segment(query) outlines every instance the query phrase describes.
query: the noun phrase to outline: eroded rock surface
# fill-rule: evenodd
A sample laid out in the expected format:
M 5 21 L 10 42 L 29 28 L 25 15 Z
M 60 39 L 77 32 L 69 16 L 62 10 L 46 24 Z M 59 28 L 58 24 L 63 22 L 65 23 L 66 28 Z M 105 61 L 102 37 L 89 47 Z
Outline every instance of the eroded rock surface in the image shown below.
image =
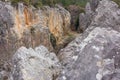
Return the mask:
M 61 67 L 61 66 L 58 59 L 55 54 L 56 53 L 50 53 L 45 47 L 41 45 L 42 46 L 37 47 L 34 49 L 30 48 L 28 49 L 24 47 L 19 48 L 15 54 L 14 55 L 12 59 L 12 61 L 11 66 L 12 64 L 11 71 L 8 73 L 6 72 L 8 75 L 6 75 L 5 76 L 5 71 L 2 71 L 1 74 L 4 72 L 4 75 L 3 73 L 2 78 L 4 78 L 6 76 L 7 79 L 10 80 L 52 80 L 59 74 Z
M 70 24 L 71 17 L 69 12 L 62 7 L 58 5 L 57 4 L 55 8 L 51 8 L 48 6 L 43 7 L 43 9 L 41 11 L 41 15 L 39 16 L 43 17 L 40 19 L 42 19 L 41 23 L 42 21 L 42 25 L 47 26 L 49 27 L 50 31 L 54 36 L 56 38 L 57 44 L 60 44 L 63 40 L 65 36 L 66 34 L 67 36 L 67 32 L 68 34 L 70 30 L 70 26 L 71 22 Z
M 110 27 L 114 29 L 115 30 L 120 31 L 120 26 L 119 28 L 120 24 L 120 10 L 118 5 L 114 2 L 110 0 L 104 0 L 100 1 L 100 2 L 97 9 L 96 8 L 96 13 L 95 17 L 92 22 L 92 25 L 104 27 Z
M 22 47 L 16 52 L 12 59 L 12 63 L 8 63 L 4 66 L 0 68 L 0 79 L 19 80 L 75 80 L 120 80 L 120 21 L 119 23 L 120 15 L 120 10 L 117 4 L 114 2 L 110 0 L 90 0 L 90 3 L 87 3 L 85 10 L 85 13 L 80 14 L 80 24 L 79 31 L 81 28 L 84 32 L 85 33 L 79 35 L 76 39 L 69 44 L 63 43 L 67 45 L 68 46 L 58 52 L 58 56 L 62 65 L 62 71 L 60 73 L 61 66 L 58 59 L 54 53 L 50 53 L 44 46 L 41 46 L 37 47 L 40 43 L 44 45 L 50 50 L 54 49 L 51 47 L 50 36 L 52 34 L 56 41 L 55 43 L 60 45 L 63 41 L 65 37 L 69 32 L 70 20 L 70 16 L 69 12 L 60 6 L 57 5 L 55 8 L 50 7 L 46 6 L 39 10 L 37 10 L 33 8 L 29 8 L 20 3 L 19 2 L 18 9 L 13 8 L 9 3 L 0 2 L 0 25 L 0 49 L 1 53 L 0 58 L 2 60 L 10 58 L 14 53 L 20 46 L 33 47 L 36 47 L 35 49 Z M 69 38 L 65 39 L 68 41 Z
M 86 13 L 91 13 L 92 10 L 94 14 L 95 15 L 93 15 L 91 23 L 87 26 L 85 32 L 78 37 L 65 48 L 63 49 L 59 52 L 59 56 L 60 60 L 64 67 L 64 68 L 57 80 L 119 80 L 120 78 L 120 59 L 120 44 L 119 42 L 120 38 L 119 27 L 120 29 L 119 20 L 120 16 L 119 15 L 119 10 L 118 5 L 114 2 L 110 0 L 103 0 L 99 2 L 98 6 L 95 11 L 95 13 L 89 6 L 87 3 L 88 8 L 87 6 L 86 10 L 87 9 Z M 85 16 L 88 14 L 83 14 L 81 15 L 83 19 L 84 20 L 90 18 Z M 85 24 L 87 23 L 83 22 L 83 26 Z
M 91 27 L 90 25 L 97 26 L 106 27 L 110 27 L 114 29 L 115 30 L 120 31 L 119 27 L 120 25 L 119 18 L 120 18 L 119 16 L 120 10 L 118 5 L 114 2 L 110 0 L 91 0 L 90 3 L 89 2 L 86 6 L 86 10 L 84 16 L 82 12 L 82 14 L 80 14 L 79 21 L 80 19 L 79 25 L 80 23 L 79 28 L 79 32 L 81 28 L 84 32 L 88 27 L 92 28 Z M 82 22 L 82 20 L 85 21 L 87 22 Z M 96 8 L 95 6 L 96 4 Z
M 94 15 L 95 15 L 94 11 L 92 10 L 89 2 L 86 4 L 85 13 L 80 13 L 79 18 L 79 25 L 78 29 L 79 33 L 81 30 L 84 31 L 86 30 L 91 23 Z
M 18 3 L 18 7 L 17 8 L 12 6 L 9 2 L 1 2 L 0 0 L 0 53 L 1 51 L 0 56 L 1 64 L 5 61 L 7 60 L 8 61 L 19 47 L 24 46 L 29 47 L 33 47 L 33 48 L 41 44 L 45 46 L 51 51 L 53 50 L 53 47 L 50 40 L 50 36 L 51 34 L 55 37 L 56 41 L 55 44 L 59 44 L 60 42 L 62 45 L 62 40 L 64 39 L 63 35 L 64 36 L 69 32 L 70 20 L 70 13 L 62 7 L 60 6 L 59 5 L 54 8 L 48 7 L 38 10 L 34 9 L 36 8 L 26 6 L 22 3 Z
M 96 28 L 90 32 L 90 34 L 83 37 L 82 38 L 80 37 L 77 38 L 67 46 L 67 47 L 60 51 L 59 56 L 61 62 L 64 66 L 65 67 L 61 74 L 61 76 L 57 79 L 60 80 L 118 80 L 120 79 L 119 77 L 115 77 L 120 74 L 119 69 L 120 71 L 120 61 L 119 63 L 120 57 L 120 41 L 119 43 L 120 37 L 120 33 L 111 29 L 104 28 L 100 28 L 98 27 Z M 111 75 L 117 75 L 115 76 L 110 76 Z M 108 78 L 113 77 L 110 79 Z M 115 79 L 116 78 L 118 79 Z

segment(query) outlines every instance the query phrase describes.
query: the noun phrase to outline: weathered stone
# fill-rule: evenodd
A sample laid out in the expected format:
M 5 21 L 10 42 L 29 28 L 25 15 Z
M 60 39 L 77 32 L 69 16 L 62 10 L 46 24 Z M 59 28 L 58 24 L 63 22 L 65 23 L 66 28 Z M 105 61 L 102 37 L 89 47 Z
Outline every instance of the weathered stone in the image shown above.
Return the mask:
M 67 8 L 68 12 L 69 11 L 71 15 L 71 27 L 70 25 L 71 30 L 76 31 L 79 25 L 79 16 L 80 12 L 84 12 L 84 9 L 79 7 L 80 6 L 74 5 L 69 5 Z
M 94 10 L 93 12 L 92 10 L 89 2 L 86 4 L 85 13 L 81 13 L 79 16 L 79 26 L 78 30 L 80 33 L 81 29 L 83 31 L 85 31 L 91 23 L 93 19 L 93 17 L 95 14 Z
M 91 6 L 93 4 L 97 4 L 97 7 L 93 7 L 95 8 L 95 12 L 93 9 L 92 11 L 92 6 L 91 8 L 89 2 L 86 6 L 86 9 L 84 17 L 83 18 L 83 14 L 80 14 L 80 15 L 79 19 L 80 17 L 79 25 L 80 23 L 79 27 L 79 31 L 81 29 L 83 29 L 83 31 L 89 26 L 91 29 L 91 26 L 97 27 L 95 26 L 106 27 L 110 27 L 118 31 L 120 31 L 120 26 L 119 28 L 120 24 L 120 20 L 118 19 L 120 19 L 119 15 L 120 11 L 119 6 L 114 2 L 110 0 L 99 0 L 97 1 L 98 0 L 94 0 L 91 2 Z M 92 3 L 92 2 L 96 2 L 97 3 Z M 86 21 L 85 23 L 84 21 L 85 19 Z M 99 5 L 98 2 L 99 1 Z M 84 24 L 82 23 L 84 22 Z
M 28 49 L 24 47 L 22 47 L 19 49 L 18 50 L 15 54 L 12 59 L 12 64 L 13 66 L 11 72 L 13 79 L 14 80 L 52 80 L 56 77 L 54 76 L 57 76 L 60 70 L 60 66 L 59 61 L 54 53 L 50 53 L 44 46 L 38 46 L 40 47 L 36 47 L 34 50 L 31 48 Z
M 46 6 L 39 12 L 41 12 L 40 15 L 41 13 L 40 17 L 41 16 L 43 20 L 42 21 L 42 25 L 50 27 L 49 28 L 51 33 L 55 36 L 57 43 L 58 44 L 60 44 L 64 37 L 70 30 L 70 23 L 71 17 L 69 12 L 62 7 L 58 5 L 57 4 L 55 8 L 51 8 L 47 6 Z
M 59 56 L 62 61 L 63 65 L 65 65 L 65 69 L 64 69 L 62 74 L 60 75 L 63 77 L 59 77 L 58 80 L 62 80 L 63 78 L 67 80 L 118 80 L 120 79 L 119 74 L 120 76 L 120 71 L 119 64 L 120 64 L 119 60 L 120 56 L 119 55 L 120 49 L 119 45 L 120 47 L 119 39 L 120 41 L 120 35 L 119 30 L 120 32 L 119 21 L 119 15 L 120 11 L 117 4 L 115 2 L 108 0 L 103 0 L 99 3 L 98 7 L 94 13 L 93 20 L 92 18 L 92 23 L 88 26 L 87 30 L 74 41 L 68 45 L 65 49 L 61 50 L 60 54 Z M 90 36 L 92 32 L 93 32 L 96 31 L 94 35 L 94 39 L 92 36 Z M 100 27 L 101 28 L 96 28 L 96 27 Z M 114 31 L 115 29 L 117 31 Z M 108 29 L 103 29 L 106 28 Z M 113 28 L 114 30 L 112 30 Z M 117 67 L 116 65 L 117 63 Z M 98 33 L 100 34 L 97 34 Z
M 95 11 L 98 5 L 101 0 L 90 0 L 90 4 L 92 11 Z
M 100 1 L 100 2 L 97 9 L 96 10 L 96 14 L 93 20 L 92 21 L 91 25 L 93 25 L 103 27 L 110 27 L 114 29 L 115 30 L 120 31 L 120 15 L 119 17 L 120 10 L 117 4 L 114 2 L 110 0 L 104 0 Z
M 56 39 L 56 43 L 61 43 L 64 37 L 63 36 L 69 32 L 70 20 L 70 13 L 62 7 L 58 6 L 56 8 L 52 8 L 48 7 L 44 9 L 36 10 L 35 8 L 26 6 L 22 3 L 18 3 L 18 7 L 17 8 L 12 6 L 10 3 L 6 2 L 1 2 L 0 0 L 0 53 L 0 60 L 4 62 L 5 61 L 7 60 L 7 62 L 16 51 L 19 47 L 23 46 L 30 47 L 35 47 L 41 44 L 45 46 L 51 51 L 53 50 L 53 48 L 50 41 L 50 34 L 53 34 Z M 1 65 L 2 63 L 2 62 L 0 63 Z
M 60 59 L 62 64 L 64 65 L 64 68 L 57 80 L 119 80 L 120 78 L 118 77 L 120 73 L 120 61 L 119 63 L 120 57 L 120 33 L 111 29 L 105 28 L 100 28 L 98 27 L 94 29 L 88 34 L 90 35 L 83 34 L 85 35 L 81 37 L 81 36 L 77 38 L 67 46 L 67 47 L 60 51 L 59 56 Z M 110 76 L 111 75 L 113 76 Z
M 79 16 L 79 24 L 78 31 L 80 32 L 82 29 L 83 31 L 87 28 L 86 23 L 86 17 L 84 13 L 81 13 Z

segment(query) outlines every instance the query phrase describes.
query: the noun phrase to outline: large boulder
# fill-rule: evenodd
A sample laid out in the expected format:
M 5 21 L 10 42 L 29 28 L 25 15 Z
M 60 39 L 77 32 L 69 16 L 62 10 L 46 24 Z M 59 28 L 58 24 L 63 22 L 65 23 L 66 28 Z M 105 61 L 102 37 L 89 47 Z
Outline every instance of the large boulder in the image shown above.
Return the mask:
M 7 71 L 5 76 L 5 72 L 6 71 L 2 71 L 1 74 L 0 79 L 4 80 L 6 80 L 6 79 L 3 79 L 6 77 L 7 79 L 7 80 L 52 80 L 55 79 L 58 74 L 59 74 L 61 66 L 60 65 L 58 58 L 56 57 L 55 53 L 50 53 L 47 49 L 47 48 L 41 45 L 42 46 L 37 47 L 34 49 L 31 48 L 27 49 L 26 47 L 22 47 L 18 49 L 16 53 L 14 55 L 11 61 L 12 61 L 11 63 L 12 67 L 11 65 L 11 69 L 8 74 Z M 4 72 L 4 74 L 2 73 Z
M 91 23 L 86 27 L 88 27 L 84 32 L 83 34 L 82 34 L 69 44 L 66 48 L 62 49 L 59 53 L 59 56 L 60 60 L 64 67 L 63 72 L 62 70 L 60 77 L 59 75 L 58 80 L 99 80 L 120 80 L 120 57 L 120 45 L 119 41 L 120 39 L 120 35 L 119 30 L 120 32 L 119 18 L 120 18 L 119 14 L 120 10 L 117 4 L 114 2 L 110 0 L 103 0 L 99 2 L 98 6 L 95 11 L 95 13 L 92 9 L 90 10 L 89 6 L 87 3 L 88 8 L 86 9 L 88 13 L 92 11 L 94 15 L 93 15 Z M 82 18 L 85 18 L 82 20 L 85 20 L 87 14 L 82 14 Z
M 120 33 L 112 29 L 108 28 L 102 28 L 98 27 L 94 29 L 88 34 L 85 33 L 83 36 L 80 36 L 78 37 L 65 48 L 60 51 L 59 53 L 59 57 L 61 62 L 64 67 L 64 68 L 57 80 L 119 80 L 120 78 L 120 58 Z

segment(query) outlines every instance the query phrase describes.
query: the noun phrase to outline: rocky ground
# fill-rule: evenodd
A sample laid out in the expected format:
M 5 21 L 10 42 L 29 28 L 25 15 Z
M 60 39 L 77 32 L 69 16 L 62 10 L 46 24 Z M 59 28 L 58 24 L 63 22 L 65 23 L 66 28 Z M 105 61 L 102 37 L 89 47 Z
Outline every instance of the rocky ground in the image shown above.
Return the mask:
M 0 2 L 0 80 L 120 80 L 120 9 L 118 5 L 114 2 L 110 0 L 90 0 L 86 5 L 84 13 L 79 13 L 79 25 L 77 29 L 76 27 L 77 32 L 71 31 L 71 25 L 76 25 L 71 23 L 71 19 L 73 19 L 68 11 L 62 7 L 58 5 L 54 7 L 45 6 L 38 10 L 33 7 L 28 7 L 19 2 L 18 7 L 14 7 L 8 2 Z M 83 33 L 76 33 L 81 32 L 82 29 Z

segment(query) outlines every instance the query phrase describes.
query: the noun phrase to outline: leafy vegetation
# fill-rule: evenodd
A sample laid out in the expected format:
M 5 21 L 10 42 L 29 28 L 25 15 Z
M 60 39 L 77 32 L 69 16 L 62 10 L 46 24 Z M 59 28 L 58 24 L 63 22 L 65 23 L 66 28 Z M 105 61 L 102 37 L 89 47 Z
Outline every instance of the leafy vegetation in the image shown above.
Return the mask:
M 30 4 L 30 0 L 9 0 L 13 3 L 11 4 L 15 4 L 13 5 L 17 4 L 18 2 L 22 2 L 28 5 Z
M 34 5 L 36 7 L 41 7 L 42 5 L 46 5 L 53 6 L 57 3 L 58 4 L 62 4 L 64 6 L 68 6 L 72 4 L 77 5 L 83 7 L 84 7 L 86 3 L 88 0 L 9 0 L 13 3 L 11 4 L 15 4 L 19 2 L 22 2 L 27 5 Z

